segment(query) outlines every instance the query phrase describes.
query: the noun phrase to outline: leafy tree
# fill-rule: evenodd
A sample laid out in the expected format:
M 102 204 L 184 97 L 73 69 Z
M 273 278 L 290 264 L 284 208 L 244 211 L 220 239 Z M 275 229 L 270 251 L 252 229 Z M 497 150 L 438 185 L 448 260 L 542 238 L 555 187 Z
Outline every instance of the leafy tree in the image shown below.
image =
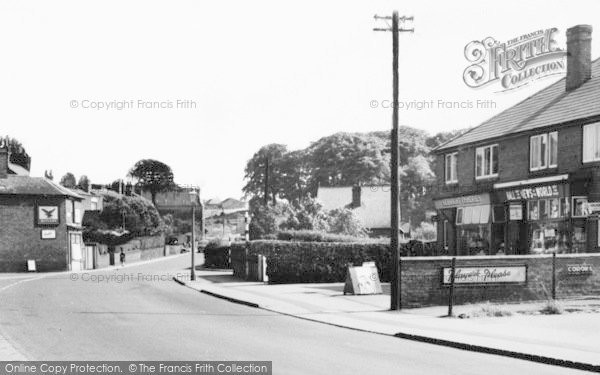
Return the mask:
M 31 159 L 24 148 L 21 142 L 14 138 L 7 136 L 3 136 L 5 137 L 0 137 L 0 147 L 6 147 L 10 155 L 10 162 L 18 165 L 28 170 L 30 169 L 30 163 Z
M 72 173 L 68 172 L 61 178 L 59 184 L 67 188 L 75 188 L 77 184 L 76 178 L 75 177 Z
M 287 153 L 287 146 L 279 144 L 270 144 L 259 149 L 247 163 L 244 178 L 248 181 L 242 190 L 246 196 L 261 196 L 264 198 L 267 194 L 267 200 L 271 200 L 275 205 L 277 197 L 281 195 L 283 188 L 283 184 L 281 172 L 281 168 L 283 156 Z M 268 165 L 268 191 L 265 192 L 265 180 L 267 172 Z
M 299 150 L 286 153 L 282 157 L 279 167 L 281 187 L 280 188 L 280 197 L 291 202 L 300 201 L 307 196 L 314 190 L 311 186 L 312 166 L 310 162 L 309 153 L 307 150 Z
M 249 229 L 250 239 L 259 239 L 269 235 L 274 235 L 278 230 L 281 224 L 289 213 L 289 205 L 279 202 L 275 204 L 270 204 L 264 205 L 261 198 L 257 196 L 251 199 L 249 203 L 251 218 Z
M 433 202 L 431 198 L 431 190 L 435 181 L 435 175 L 431 168 L 430 160 L 426 156 L 419 155 L 409 159 L 408 163 L 402 170 L 400 191 L 403 210 L 404 219 L 416 224 L 425 220 L 427 210 L 433 209 Z
M 129 176 L 136 178 L 138 180 L 138 184 L 142 189 L 150 191 L 152 203 L 156 204 L 156 195 L 160 192 L 166 191 L 174 187 L 173 176 L 173 172 L 169 166 L 159 161 L 151 159 L 144 159 L 137 162 L 129 172 Z
M 357 218 L 353 210 L 346 208 L 340 208 L 329 211 L 329 222 L 330 232 L 344 235 L 348 235 L 356 237 L 365 237 L 369 234 L 367 230 Z
M 280 229 L 293 230 L 306 230 L 329 231 L 328 214 L 322 209 L 322 205 L 315 199 L 310 197 L 306 197 L 299 201 L 295 201 L 290 210 L 286 221 L 280 225 Z
M 90 182 L 89 178 L 85 175 L 82 175 L 79 179 L 77 186 L 78 188 L 84 191 L 88 191 L 89 190 Z
M 309 147 L 312 169 L 313 189 L 317 190 L 315 185 L 330 186 L 346 186 L 360 184 L 377 184 L 389 180 L 390 173 L 389 164 L 389 157 L 385 152 L 385 144 L 383 140 L 368 134 L 337 133 L 330 136 L 322 138 Z

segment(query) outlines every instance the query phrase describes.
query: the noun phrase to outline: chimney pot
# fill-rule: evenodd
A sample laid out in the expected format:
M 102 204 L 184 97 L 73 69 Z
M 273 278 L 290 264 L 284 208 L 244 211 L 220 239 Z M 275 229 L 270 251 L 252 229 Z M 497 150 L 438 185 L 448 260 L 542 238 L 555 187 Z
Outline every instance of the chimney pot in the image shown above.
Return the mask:
M 591 42 L 592 26 L 588 25 L 578 25 L 568 29 L 566 34 L 567 36 L 567 65 L 566 90 L 570 91 L 579 87 L 584 83 L 591 78 Z

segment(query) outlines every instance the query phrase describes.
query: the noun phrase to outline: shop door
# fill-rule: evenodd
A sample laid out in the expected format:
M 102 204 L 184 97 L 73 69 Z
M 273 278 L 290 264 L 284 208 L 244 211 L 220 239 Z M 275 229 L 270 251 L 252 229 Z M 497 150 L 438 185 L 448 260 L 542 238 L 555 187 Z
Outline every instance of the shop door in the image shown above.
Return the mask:
M 79 271 L 83 269 L 83 265 L 82 242 L 82 237 L 81 233 L 69 233 L 70 243 L 71 265 L 71 271 Z
M 527 254 L 527 234 L 526 227 L 525 223 L 513 221 L 508 223 L 507 244 L 506 253 L 511 255 L 518 254 Z

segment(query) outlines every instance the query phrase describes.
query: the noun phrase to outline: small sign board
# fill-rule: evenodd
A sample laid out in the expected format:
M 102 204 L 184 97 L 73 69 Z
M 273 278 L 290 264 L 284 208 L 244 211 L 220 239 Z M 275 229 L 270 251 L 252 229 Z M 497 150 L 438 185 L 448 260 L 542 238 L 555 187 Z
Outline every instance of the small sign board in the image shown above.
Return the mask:
M 472 266 L 466 267 L 456 267 L 454 281 L 455 284 L 480 284 L 503 283 L 525 283 L 527 279 L 527 266 L 521 266 L 484 267 L 486 266 L 476 267 Z M 443 284 L 448 285 L 450 284 L 451 267 L 443 267 Z
M 344 289 L 344 294 L 364 295 L 367 294 L 381 294 L 382 290 L 377 268 L 373 262 L 368 262 L 359 267 L 348 267 Z
M 56 230 L 52 229 L 42 229 L 41 232 L 41 239 L 55 239 L 56 237 Z
M 590 275 L 593 273 L 593 269 L 592 265 L 583 263 L 584 264 L 567 264 L 567 271 L 568 275 L 573 276 L 586 275 Z
M 59 224 L 59 210 L 58 206 L 37 206 L 37 220 L 38 224 Z
M 35 272 L 36 270 L 36 261 L 34 260 L 27 260 L 27 267 L 29 272 Z

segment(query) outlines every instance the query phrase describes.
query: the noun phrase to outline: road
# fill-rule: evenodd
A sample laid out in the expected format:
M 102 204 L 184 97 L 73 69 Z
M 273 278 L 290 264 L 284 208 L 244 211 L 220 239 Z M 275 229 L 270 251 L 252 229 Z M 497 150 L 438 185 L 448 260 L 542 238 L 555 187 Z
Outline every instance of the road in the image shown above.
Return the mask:
M 182 256 L 146 264 L 127 267 L 114 271 L 73 274 L 56 274 L 25 282 L 22 274 L 11 280 L 10 276 L 0 279 L 0 333 L 30 360 L 273 360 L 274 374 L 487 374 L 566 374 L 583 372 L 503 357 L 465 351 L 320 324 L 232 303 L 205 295 L 175 283 L 169 279 L 171 275 L 188 271 L 188 256 Z

